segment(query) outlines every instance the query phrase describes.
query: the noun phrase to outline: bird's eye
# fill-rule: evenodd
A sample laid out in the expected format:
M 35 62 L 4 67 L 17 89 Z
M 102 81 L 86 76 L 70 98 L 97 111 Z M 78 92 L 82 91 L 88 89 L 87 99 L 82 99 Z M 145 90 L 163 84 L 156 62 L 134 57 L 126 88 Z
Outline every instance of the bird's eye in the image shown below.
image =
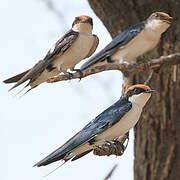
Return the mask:
M 142 90 L 138 88 L 136 88 L 135 90 L 134 88 L 134 93 L 137 94 L 138 94 L 142 92 Z
M 159 14 L 155 13 L 155 17 L 158 17 L 158 15 Z

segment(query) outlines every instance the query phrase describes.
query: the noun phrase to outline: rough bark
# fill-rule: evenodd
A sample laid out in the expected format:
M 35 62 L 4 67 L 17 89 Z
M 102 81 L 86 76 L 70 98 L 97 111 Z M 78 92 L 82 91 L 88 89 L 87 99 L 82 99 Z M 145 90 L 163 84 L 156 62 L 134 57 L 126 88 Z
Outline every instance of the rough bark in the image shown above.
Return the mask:
M 135 129 L 135 144 L 134 179 L 137 180 L 180 180 L 180 118 L 179 114 L 180 110 L 180 66 L 178 65 L 173 67 L 167 68 L 159 72 L 153 74 L 150 84 L 150 86 L 158 91 L 158 93 L 152 97 L 150 102 L 146 107 L 142 115 L 140 120 Z M 166 55 L 180 51 L 180 0 L 158 0 L 154 1 L 150 0 L 89 0 L 90 5 L 96 14 L 102 21 L 107 29 L 113 37 L 125 28 L 142 20 L 148 17 L 152 12 L 159 11 L 167 12 L 174 17 L 174 21 L 169 30 L 165 33 L 161 39 L 161 41 L 156 49 L 144 56 L 146 58 L 156 58 L 162 55 Z M 147 73 L 142 72 L 135 76 L 129 78 L 132 83 L 141 83 L 145 81 L 148 75 Z

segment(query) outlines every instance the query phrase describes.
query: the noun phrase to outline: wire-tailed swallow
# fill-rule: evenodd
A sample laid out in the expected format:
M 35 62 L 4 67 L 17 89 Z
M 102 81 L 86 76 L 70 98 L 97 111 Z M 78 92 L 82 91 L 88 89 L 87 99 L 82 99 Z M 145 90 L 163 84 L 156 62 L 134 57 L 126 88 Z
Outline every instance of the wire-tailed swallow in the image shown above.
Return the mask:
M 163 12 L 156 12 L 152 14 L 151 14 L 149 18 L 148 19 L 130 27 L 118 35 L 103 49 L 92 57 L 86 62 L 81 66 L 80 70 L 82 71 L 90 67 L 107 63 L 124 63 L 122 62 L 129 63 L 135 61 L 138 56 L 142 55 L 147 52 L 154 48 L 158 43 L 160 39 L 162 33 L 166 31 L 170 25 L 171 23 L 172 17 L 171 17 L 167 14 Z
M 26 81 L 29 80 L 28 84 L 24 87 L 30 85 L 32 89 L 42 83 L 47 81 L 48 79 L 57 75 L 62 72 L 66 74 L 68 69 L 73 71 L 76 64 L 80 62 L 83 59 L 88 57 L 92 55 L 96 49 L 98 45 L 99 41 L 98 37 L 92 33 L 93 26 L 93 22 L 92 18 L 88 16 L 82 15 L 83 16 L 76 17 L 72 25 L 72 27 L 62 38 L 58 40 L 48 52 L 43 60 L 39 61 L 35 66 L 28 70 L 24 72 L 10 78 L 4 81 L 4 83 L 17 83 L 9 90 L 12 90 Z
M 62 160 L 66 163 L 69 159 L 73 161 L 78 159 L 92 151 L 94 147 L 95 147 L 104 143 L 104 141 L 110 141 L 120 137 L 126 133 L 132 128 L 133 128 L 139 119 L 142 112 L 143 108 L 151 96 L 152 91 L 149 86 L 140 84 L 129 87 L 124 96 L 123 96 L 115 103 L 99 115 L 89 123 L 80 131 L 59 148 L 43 159 L 33 166 L 38 166 L 38 167 L 47 165 L 56 161 Z

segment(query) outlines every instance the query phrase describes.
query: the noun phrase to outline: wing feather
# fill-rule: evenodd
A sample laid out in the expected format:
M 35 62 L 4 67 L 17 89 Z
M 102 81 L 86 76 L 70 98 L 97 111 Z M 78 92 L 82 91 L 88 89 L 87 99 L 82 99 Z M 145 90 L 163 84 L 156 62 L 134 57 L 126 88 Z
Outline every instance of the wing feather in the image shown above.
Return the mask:
M 82 71 L 95 64 L 103 61 L 109 57 L 121 47 L 122 47 L 130 41 L 138 34 L 139 34 L 144 27 L 145 25 L 145 21 L 142 22 L 137 24 L 129 28 L 122 32 L 113 39 L 106 47 L 96 54 L 81 66 L 80 70 Z
M 121 97 L 119 101 L 118 101 L 113 105 L 111 106 L 99 115 L 92 121 L 86 125 L 83 129 L 70 139 L 63 145 L 52 153 L 36 164 L 34 165 L 37 166 L 43 166 L 62 159 L 69 155 L 72 151 L 86 143 L 92 139 L 99 134 L 105 131 L 106 129 L 111 127 L 116 123 L 132 108 L 132 104 L 125 97 Z M 77 155 L 77 158 L 81 156 L 82 155 Z
M 17 80 L 17 78 L 21 77 L 17 82 L 10 90 L 14 89 L 15 88 L 23 83 L 28 80 L 30 80 L 29 84 L 35 80 L 47 67 L 48 66 L 54 61 L 58 54 L 58 56 L 59 56 L 65 52 L 73 43 L 76 39 L 78 37 L 79 33 L 72 30 L 72 29 L 68 31 L 61 39 L 57 41 L 53 47 L 53 48 L 50 49 L 47 54 L 43 60 L 41 60 L 36 64 L 28 71 L 24 75 L 23 73 L 19 75 L 15 76 Z M 14 77 L 7 79 L 6 81 L 5 79 L 5 83 L 11 80 L 12 80 L 13 83 Z M 24 76 L 19 76 L 23 74 Z
M 85 57 L 87 58 L 91 56 L 96 50 L 98 46 L 99 42 L 99 38 L 95 35 L 93 33 L 94 38 L 94 42 L 91 49 L 90 50 L 87 56 Z

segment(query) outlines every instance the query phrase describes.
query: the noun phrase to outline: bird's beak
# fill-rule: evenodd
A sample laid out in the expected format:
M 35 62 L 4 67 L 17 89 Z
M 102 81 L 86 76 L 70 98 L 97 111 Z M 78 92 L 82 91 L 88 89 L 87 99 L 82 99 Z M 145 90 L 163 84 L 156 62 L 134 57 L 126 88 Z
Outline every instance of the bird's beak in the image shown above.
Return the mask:
M 157 91 L 150 89 L 145 92 L 146 93 L 152 93 Z
M 163 17 L 163 21 L 168 22 L 166 23 L 171 24 L 173 20 L 173 17 L 169 16 L 167 17 Z

